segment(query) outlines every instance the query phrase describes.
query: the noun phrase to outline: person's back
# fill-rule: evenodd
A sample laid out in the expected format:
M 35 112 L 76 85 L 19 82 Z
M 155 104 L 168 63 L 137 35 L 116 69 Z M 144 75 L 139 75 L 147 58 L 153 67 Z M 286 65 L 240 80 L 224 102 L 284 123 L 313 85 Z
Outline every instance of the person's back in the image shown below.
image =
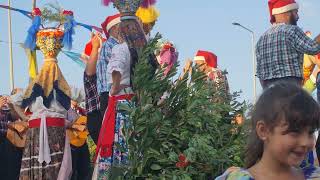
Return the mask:
M 272 27 L 265 33 L 262 36 L 259 40 L 256 47 L 257 69 L 257 75 L 260 80 L 262 88 L 265 89 L 270 85 L 278 81 L 292 82 L 300 86 L 302 85 L 303 75 L 303 55 L 305 54 L 314 55 L 320 52 L 320 34 L 313 40 L 308 37 L 297 25 L 299 18 L 298 12 L 299 6 L 294 0 L 269 0 L 268 3 L 270 14 L 270 20 Z
M 262 35 L 258 42 L 256 47 L 257 67 L 257 76 L 261 79 L 265 80 L 292 76 L 295 77 L 302 77 L 302 73 L 301 71 L 303 63 L 303 53 L 295 47 L 295 36 L 304 33 L 299 27 L 295 25 L 281 24 L 275 24 L 266 32 Z

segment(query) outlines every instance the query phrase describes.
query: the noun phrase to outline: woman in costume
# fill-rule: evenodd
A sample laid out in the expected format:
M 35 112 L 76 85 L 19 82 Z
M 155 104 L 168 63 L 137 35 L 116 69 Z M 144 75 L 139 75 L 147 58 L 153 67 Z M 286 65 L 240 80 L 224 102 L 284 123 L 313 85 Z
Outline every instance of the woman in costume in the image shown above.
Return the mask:
M 118 108 L 125 104 L 128 104 L 133 96 L 132 83 L 131 79 L 133 74 L 134 65 L 137 61 L 137 52 L 143 48 L 147 44 L 146 36 L 135 14 L 142 1 L 140 0 L 127 0 L 123 1 L 117 0 L 113 0 L 114 5 L 119 11 L 121 15 L 120 31 L 122 39 L 120 44 L 113 47 L 112 52 L 112 57 L 109 62 L 107 72 L 108 79 L 112 85 L 109 96 L 108 108 L 104 116 L 103 123 L 100 132 L 97 146 L 96 157 L 96 166 L 92 180 L 101 179 L 110 179 L 112 176 L 112 169 L 125 168 L 129 165 L 128 150 L 125 137 L 123 132 L 127 131 L 130 124 L 128 115 Z M 107 4 L 111 1 L 106 1 L 105 4 Z
M 128 104 L 134 94 L 131 87 L 131 76 L 130 71 L 131 55 L 127 43 L 121 40 L 121 43 L 113 47 L 112 52 L 112 57 L 108 64 L 107 73 L 108 81 L 112 85 L 109 96 L 108 107 L 104 117 L 102 126 L 100 132 L 96 152 L 98 156 L 96 161 L 98 166 L 96 166 L 94 175 L 92 179 L 108 179 L 113 175 L 111 170 L 117 167 L 124 167 L 128 165 L 128 149 L 124 134 L 129 125 L 129 119 L 128 115 L 121 111 L 118 107 L 124 104 Z
M 71 171 L 71 156 L 70 145 L 66 137 L 65 122 L 66 114 L 70 107 L 70 98 L 72 94 L 77 94 L 75 89 L 71 89 L 63 76 L 57 63 L 57 57 L 62 47 L 69 49 L 72 47 L 72 38 L 74 23 L 72 11 L 63 11 L 63 16 L 65 21 L 64 28 L 49 28 L 40 29 L 41 25 L 41 9 L 35 8 L 32 13 L 33 17 L 33 25 L 29 28 L 27 38 L 25 42 L 25 47 L 33 50 L 38 47 L 44 55 L 44 63 L 37 77 L 30 83 L 25 92 L 18 94 L 12 98 L 15 105 L 22 107 L 22 108 L 29 107 L 30 111 L 33 113 L 28 121 L 29 125 L 25 149 L 23 155 L 20 176 L 20 180 L 28 180 L 33 179 L 38 180 L 59 179 L 64 180 L 69 178 Z

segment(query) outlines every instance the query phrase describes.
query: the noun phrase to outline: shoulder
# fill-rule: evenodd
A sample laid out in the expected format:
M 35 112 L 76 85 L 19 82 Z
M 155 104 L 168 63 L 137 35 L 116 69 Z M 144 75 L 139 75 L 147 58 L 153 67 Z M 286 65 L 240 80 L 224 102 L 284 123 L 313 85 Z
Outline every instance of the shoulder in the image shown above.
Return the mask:
M 309 166 L 302 169 L 304 175 L 307 180 L 312 179 L 320 179 L 320 168 L 315 166 Z
M 112 49 L 113 52 L 128 52 L 129 54 L 129 49 L 127 43 L 123 43 L 115 45 Z
M 229 168 L 224 174 L 216 178 L 215 180 L 254 180 L 252 176 L 250 174 L 246 169 L 236 168 L 238 167 L 232 167 L 234 168 Z
M 285 32 L 290 35 L 304 35 L 304 32 L 303 31 L 299 26 L 295 25 L 284 25 L 284 29 L 283 27 L 284 32 Z
M 113 37 L 109 37 L 105 43 L 107 45 L 112 45 L 119 44 L 117 40 Z

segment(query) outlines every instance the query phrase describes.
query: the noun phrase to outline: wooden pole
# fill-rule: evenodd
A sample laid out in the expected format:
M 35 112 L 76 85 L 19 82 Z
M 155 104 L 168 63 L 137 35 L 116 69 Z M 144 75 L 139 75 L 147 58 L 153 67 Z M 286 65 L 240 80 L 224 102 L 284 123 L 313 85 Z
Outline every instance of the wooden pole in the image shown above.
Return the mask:
M 13 59 L 12 42 L 12 35 L 11 18 L 11 11 L 9 7 L 8 12 L 8 27 L 9 43 L 9 52 L 10 68 L 10 88 L 12 92 L 14 88 L 14 76 L 13 63 Z M 11 0 L 8 0 L 8 6 L 11 7 Z
M 33 10 L 36 6 L 36 0 L 32 0 L 32 8 Z

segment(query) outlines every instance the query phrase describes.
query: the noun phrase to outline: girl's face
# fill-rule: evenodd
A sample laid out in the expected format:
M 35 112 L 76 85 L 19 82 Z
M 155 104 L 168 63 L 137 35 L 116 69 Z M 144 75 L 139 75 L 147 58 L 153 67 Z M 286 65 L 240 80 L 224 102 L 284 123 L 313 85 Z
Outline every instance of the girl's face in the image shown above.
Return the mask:
M 288 131 L 288 125 L 284 123 L 281 123 L 275 127 L 272 131 L 268 131 L 262 139 L 264 142 L 264 153 L 280 163 L 280 164 L 290 166 L 299 166 L 306 157 L 308 152 L 312 150 L 315 144 L 315 139 L 314 132 L 311 131 L 310 128 L 301 129 L 297 129 L 296 131 Z

